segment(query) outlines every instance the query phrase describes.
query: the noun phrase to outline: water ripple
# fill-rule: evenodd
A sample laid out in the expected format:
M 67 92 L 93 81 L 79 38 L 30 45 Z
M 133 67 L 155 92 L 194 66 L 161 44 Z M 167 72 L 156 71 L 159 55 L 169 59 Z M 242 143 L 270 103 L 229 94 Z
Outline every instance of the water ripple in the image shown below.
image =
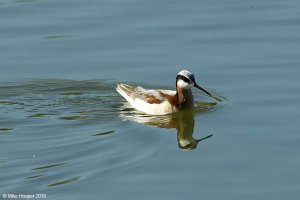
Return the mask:
M 159 154 L 159 146 L 165 148 L 176 148 L 176 141 L 169 146 L 160 139 L 160 130 L 128 122 L 128 120 L 161 128 L 168 126 L 179 130 L 169 124 L 186 124 L 193 128 L 193 116 L 188 114 L 181 115 L 153 117 L 140 113 L 128 106 L 125 101 L 115 90 L 115 83 L 104 81 L 39 80 L 21 83 L 3 84 L 0 88 L 0 99 L 1 120 L 0 125 L 1 149 L 4 155 L 1 160 L 0 168 L 7 173 L 0 178 L 5 181 L 0 183 L 0 187 L 10 191 L 17 191 L 27 187 L 34 186 L 39 182 L 38 189 L 46 191 L 48 187 L 62 187 L 68 184 L 92 178 L 96 175 L 101 176 L 106 176 L 108 172 L 117 171 L 121 169 L 131 168 L 149 158 Z M 178 146 L 182 149 L 195 149 L 199 142 L 210 137 L 210 135 L 196 140 L 192 135 L 191 129 L 181 129 L 177 134 Z M 195 102 L 195 114 L 200 114 L 216 110 L 226 104 L 226 99 L 213 92 L 215 96 L 224 102 Z M 195 94 L 196 99 L 203 98 Z M 25 182 L 19 180 L 27 180 Z

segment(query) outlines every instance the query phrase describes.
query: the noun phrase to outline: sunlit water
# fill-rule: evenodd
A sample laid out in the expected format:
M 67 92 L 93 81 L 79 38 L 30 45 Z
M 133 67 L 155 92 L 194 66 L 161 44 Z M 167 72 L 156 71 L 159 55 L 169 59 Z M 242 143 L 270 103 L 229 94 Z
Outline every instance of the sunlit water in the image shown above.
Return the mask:
M 278 1 L 257 0 L 249 1 L 232 0 L 226 1 L 152 1 L 144 2 L 133 0 L 90 1 L 38 0 L 0 0 L 0 199 L 5 194 L 46 194 L 48 199 L 218 199 L 297 199 L 300 195 L 300 140 L 299 129 L 300 109 L 299 105 L 300 95 L 300 0 Z M 141 85 L 147 88 L 175 89 L 175 76 L 183 68 L 193 72 L 199 85 L 221 98 L 223 103 L 207 97 L 198 90 L 194 90 L 196 106 L 194 110 L 165 116 L 155 117 L 142 114 L 131 108 L 115 90 L 118 81 Z

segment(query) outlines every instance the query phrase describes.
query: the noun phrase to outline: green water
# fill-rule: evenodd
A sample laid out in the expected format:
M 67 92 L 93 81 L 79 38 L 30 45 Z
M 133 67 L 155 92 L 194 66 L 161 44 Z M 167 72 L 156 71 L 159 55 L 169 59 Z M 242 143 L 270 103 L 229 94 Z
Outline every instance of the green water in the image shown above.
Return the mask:
M 212 200 L 217 199 L 297 199 L 300 194 L 299 124 L 300 112 L 299 101 L 300 81 L 300 2 L 295 0 L 279 1 L 254 0 L 250 1 L 150 1 L 144 2 L 133 0 L 89 1 L 39 0 L 28 1 L 0 0 L 0 199 L 5 194 L 46 194 L 47 199 L 204 199 Z M 209 98 L 198 90 L 194 90 L 196 109 L 170 115 L 155 117 L 142 114 L 131 108 L 115 89 L 116 83 L 123 82 L 139 85 L 149 88 L 175 89 L 175 76 L 182 68 L 194 72 L 197 83 L 222 101 Z

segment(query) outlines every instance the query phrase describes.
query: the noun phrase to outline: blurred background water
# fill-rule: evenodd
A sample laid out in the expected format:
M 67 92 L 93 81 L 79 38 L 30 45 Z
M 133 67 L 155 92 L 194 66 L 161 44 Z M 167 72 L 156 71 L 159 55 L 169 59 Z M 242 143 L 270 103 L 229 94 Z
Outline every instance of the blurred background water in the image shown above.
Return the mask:
M 299 128 L 300 108 L 298 104 L 300 97 L 300 1 L 234 0 L 221 1 L 213 0 L 170 1 L 104 0 L 71 1 L 57 0 L 0 0 L 0 195 L 5 194 L 46 194 L 48 199 L 177 199 L 181 198 L 198 199 L 295 199 L 300 196 L 300 141 Z M 192 117 L 162 117 L 155 121 L 149 116 L 140 115 L 128 107 L 114 89 L 117 82 L 129 82 L 151 88 L 174 89 L 176 74 L 182 69 L 188 69 L 194 73 L 199 84 L 210 91 L 228 99 L 217 105 L 198 91 L 194 91 L 198 110 Z M 161 128 L 173 120 L 194 129 L 183 134 L 174 129 Z M 214 135 L 196 144 L 197 139 Z M 187 142 L 191 148 L 182 148 Z

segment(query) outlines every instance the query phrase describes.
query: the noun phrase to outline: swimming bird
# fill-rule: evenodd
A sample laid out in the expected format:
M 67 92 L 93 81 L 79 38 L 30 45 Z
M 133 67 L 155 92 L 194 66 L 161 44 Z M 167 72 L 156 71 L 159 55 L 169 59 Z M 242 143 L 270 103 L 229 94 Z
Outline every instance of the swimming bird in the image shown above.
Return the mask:
M 154 115 L 163 115 L 177 112 L 177 111 L 194 107 L 194 102 L 193 95 L 191 90 L 192 86 L 197 88 L 203 91 L 208 95 L 212 97 L 212 95 L 201 87 L 196 83 L 194 75 L 190 72 L 186 70 L 181 70 L 178 74 L 176 78 L 176 91 L 168 90 L 157 89 L 153 90 L 148 90 L 138 86 L 137 87 L 126 84 L 118 84 L 116 89 L 129 103 L 133 107 L 138 110 L 147 114 Z

